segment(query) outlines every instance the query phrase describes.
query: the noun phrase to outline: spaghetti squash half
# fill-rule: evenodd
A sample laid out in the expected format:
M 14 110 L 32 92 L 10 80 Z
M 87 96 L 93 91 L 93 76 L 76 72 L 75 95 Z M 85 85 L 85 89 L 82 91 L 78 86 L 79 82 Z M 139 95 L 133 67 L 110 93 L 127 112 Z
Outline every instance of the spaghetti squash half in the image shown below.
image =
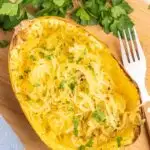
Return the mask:
M 40 137 L 48 146 L 54 150 L 115 150 L 122 146 L 130 144 L 135 140 L 139 133 L 139 128 L 141 120 L 139 105 L 140 101 L 140 97 L 136 86 L 127 75 L 118 63 L 110 53 L 106 45 L 105 45 L 81 27 L 60 18 L 52 17 L 44 17 L 36 19 L 22 22 L 17 28 L 12 40 L 9 55 L 9 69 L 12 86 L 16 96 L 24 112 L 32 126 Z

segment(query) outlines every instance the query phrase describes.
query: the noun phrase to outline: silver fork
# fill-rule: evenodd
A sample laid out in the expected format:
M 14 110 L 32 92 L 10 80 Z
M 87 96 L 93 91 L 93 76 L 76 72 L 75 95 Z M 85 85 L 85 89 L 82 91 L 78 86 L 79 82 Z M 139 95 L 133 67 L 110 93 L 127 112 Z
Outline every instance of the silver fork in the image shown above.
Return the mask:
M 131 33 L 131 29 L 128 28 L 128 31 L 123 30 L 123 35 L 125 40 L 124 43 L 118 30 L 118 36 L 119 36 L 121 52 L 122 60 L 124 67 L 127 72 L 131 77 L 137 84 L 139 88 L 141 96 L 143 111 L 145 112 L 145 116 L 147 124 L 147 128 L 150 136 L 150 96 L 147 91 L 145 83 L 146 71 L 146 59 L 142 48 L 135 28 L 134 26 L 132 30 L 133 30 L 135 38 L 133 38 Z M 130 39 L 130 44 L 129 41 L 127 39 L 127 32 L 128 32 Z M 133 40 L 134 39 L 136 40 Z

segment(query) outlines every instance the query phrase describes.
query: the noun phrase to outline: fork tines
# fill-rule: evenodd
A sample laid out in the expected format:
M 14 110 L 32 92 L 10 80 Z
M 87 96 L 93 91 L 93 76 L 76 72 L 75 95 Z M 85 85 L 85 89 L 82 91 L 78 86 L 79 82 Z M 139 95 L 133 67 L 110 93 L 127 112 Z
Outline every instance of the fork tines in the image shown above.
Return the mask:
M 140 44 L 139 37 L 138 39 L 137 33 L 135 27 L 133 27 L 133 29 L 128 28 L 127 30 L 124 29 L 122 34 L 123 34 L 121 38 L 121 34 L 118 30 L 118 35 L 120 42 L 122 57 L 123 64 L 134 62 L 145 58 L 144 55 L 142 48 Z M 122 38 L 123 36 L 124 40 Z

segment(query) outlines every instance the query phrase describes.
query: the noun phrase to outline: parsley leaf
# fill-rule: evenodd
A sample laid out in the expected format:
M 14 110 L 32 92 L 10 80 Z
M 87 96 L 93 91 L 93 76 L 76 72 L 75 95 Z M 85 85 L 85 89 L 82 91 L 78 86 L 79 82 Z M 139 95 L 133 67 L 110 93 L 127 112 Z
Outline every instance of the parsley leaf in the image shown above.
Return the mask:
M 115 36 L 118 36 L 117 32 L 120 31 L 121 33 L 123 29 L 131 28 L 133 27 L 133 23 L 131 19 L 129 18 L 128 14 L 130 14 L 133 10 L 128 3 L 124 0 L 83 0 L 85 1 L 80 0 L 78 1 L 80 5 L 79 6 L 75 11 L 73 8 L 73 0 L 17 0 L 17 1 L 13 3 L 8 0 L 0 0 L 0 27 L 4 29 L 4 30 L 8 30 L 11 29 L 21 22 L 22 20 L 27 19 L 31 19 L 35 17 L 44 16 L 59 16 L 64 17 L 69 13 L 67 13 L 71 8 L 72 10 L 70 16 L 78 23 L 84 25 L 93 25 L 97 24 L 101 25 L 105 32 L 108 33 L 112 32 Z M 29 5 L 35 9 L 32 14 L 28 9 Z
M 92 116 L 97 122 L 101 122 L 105 121 L 106 118 L 104 113 L 98 110 L 95 110 L 92 115 Z
M 73 117 L 73 121 L 74 129 L 74 135 L 77 136 L 78 136 L 78 130 L 79 122 L 79 118 L 75 117 Z
M 97 18 L 93 15 L 92 14 L 92 13 L 87 10 L 83 8 L 80 8 L 76 10 L 72 15 L 72 19 L 73 19 L 78 23 L 84 25 L 93 25 L 98 24 L 98 22 Z
M 53 0 L 54 3 L 58 6 L 62 6 L 64 4 L 65 0 Z
M 52 55 L 48 55 L 44 57 L 47 58 L 45 59 L 52 60 Z
M 114 6 L 114 8 L 113 6 L 111 10 L 112 16 L 112 17 L 117 18 L 121 16 L 122 15 L 126 14 L 126 12 L 122 7 L 118 6 Z
M 122 29 L 127 30 L 128 30 L 129 27 L 131 29 L 132 28 L 134 24 L 133 23 L 129 17 L 125 15 L 123 15 L 118 19 L 114 20 L 114 22 L 110 25 L 110 29 L 113 33 L 114 35 L 118 36 L 118 31 L 120 31 L 121 35 L 123 35 L 122 31 L 124 30 Z M 125 32 L 127 33 L 127 38 L 130 39 L 130 37 L 128 33 L 129 32 Z M 133 35 L 134 37 L 134 34 Z
M 92 147 L 93 143 L 93 138 L 90 138 L 88 142 L 87 142 L 85 146 L 88 147 Z
M 92 15 L 95 15 L 93 16 L 97 18 L 97 14 L 99 11 L 99 4 L 98 6 L 96 0 L 87 0 L 85 3 L 85 9 L 86 7 L 91 14 L 92 12 Z
M 128 14 L 130 14 L 133 10 L 125 0 L 110 0 L 112 1 L 106 0 L 100 0 L 102 1 L 96 0 L 85 0 L 87 1 L 82 1 L 82 6 L 77 9 L 72 15 L 72 18 L 77 22 L 80 24 L 85 25 L 97 24 L 99 23 L 102 27 L 106 33 L 108 33 L 112 32 L 114 34 L 112 35 L 118 36 L 118 31 L 122 32 L 124 30 L 122 29 L 132 28 L 134 24 L 133 23 L 131 19 L 129 18 Z M 124 19 L 126 20 L 123 20 Z
M 132 28 L 134 24 L 133 23 L 129 17 L 125 15 L 124 15 L 120 17 L 118 21 L 119 21 L 118 25 L 118 29 L 121 31 L 124 29 Z
M 119 148 L 121 145 L 121 141 L 123 140 L 122 137 L 118 136 L 116 139 L 116 141 Z
M 0 40 L 0 48 L 4 48 L 8 46 L 9 42 L 6 40 Z
M 26 5 L 30 4 L 31 5 L 35 8 L 39 8 L 41 6 L 42 2 L 41 0 L 22 0 L 22 4 Z
M 119 4 L 123 1 L 121 0 L 112 0 L 113 7 L 114 6 Z
M 8 3 L 3 3 L 0 9 L 0 15 L 6 15 L 13 16 L 17 15 L 18 9 L 18 4 Z
M 118 35 L 118 27 L 119 21 L 118 20 L 114 20 L 112 24 L 110 25 L 110 29 L 112 33 L 116 36 Z
M 113 20 L 114 19 L 110 16 L 106 16 L 102 21 L 102 23 L 101 23 L 103 26 L 105 32 L 108 33 L 110 32 L 110 26 Z
M 130 14 L 133 10 L 134 9 L 130 7 L 132 6 L 128 6 L 130 5 L 126 2 L 124 0 L 119 6 L 123 8 L 126 12 L 128 14 Z
M 82 20 L 88 20 L 86 21 L 90 20 L 90 16 L 89 15 L 83 8 L 79 8 L 76 13 L 76 17 L 77 16 Z

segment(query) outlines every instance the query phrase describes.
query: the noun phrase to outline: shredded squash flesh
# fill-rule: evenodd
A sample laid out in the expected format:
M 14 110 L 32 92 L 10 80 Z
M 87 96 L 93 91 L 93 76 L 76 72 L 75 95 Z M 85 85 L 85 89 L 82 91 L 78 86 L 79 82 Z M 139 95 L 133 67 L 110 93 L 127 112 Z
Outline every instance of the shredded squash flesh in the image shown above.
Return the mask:
M 141 120 L 139 106 L 139 96 L 138 91 L 134 83 L 130 80 L 114 58 L 111 55 L 107 47 L 83 29 L 63 20 L 53 17 L 45 17 L 32 20 L 29 26 L 23 27 L 18 31 L 16 43 L 10 50 L 10 56 L 9 67 L 12 85 L 16 95 L 26 115 L 33 127 L 44 142 L 54 150 L 82 150 L 86 149 L 97 150 L 116 150 L 120 146 L 131 144 L 136 137 L 136 132 Z M 119 141 L 119 146 L 117 138 Z

